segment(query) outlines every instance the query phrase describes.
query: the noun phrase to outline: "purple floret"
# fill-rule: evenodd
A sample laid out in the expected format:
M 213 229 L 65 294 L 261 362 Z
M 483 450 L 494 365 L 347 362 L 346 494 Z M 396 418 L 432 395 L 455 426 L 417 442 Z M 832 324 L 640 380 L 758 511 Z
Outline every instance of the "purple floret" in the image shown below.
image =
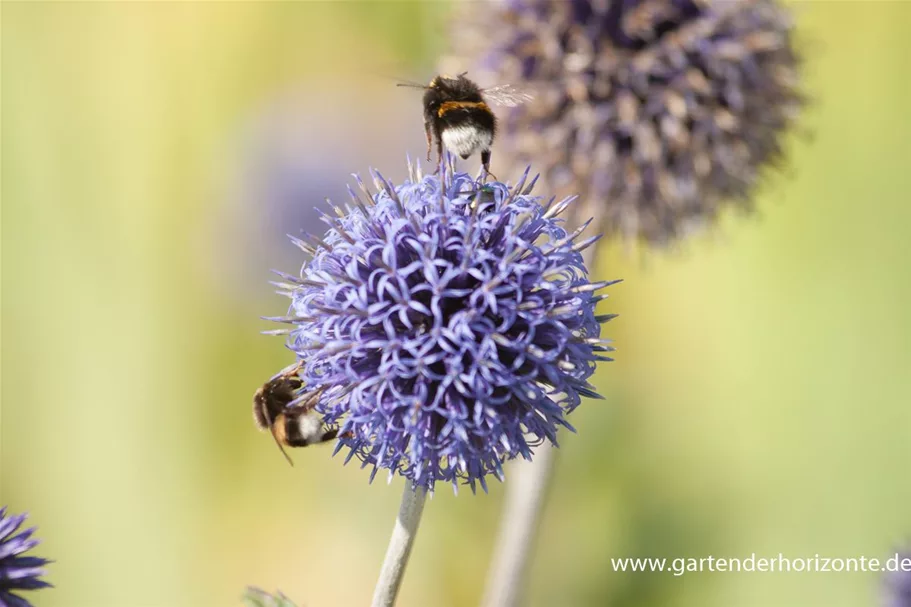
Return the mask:
M 25 590 L 33 590 L 52 586 L 39 578 L 47 573 L 43 567 L 52 561 L 24 554 L 39 544 L 39 540 L 31 538 L 36 528 L 30 528 L 15 534 L 27 517 L 27 513 L 8 517 L 4 506 L 0 511 L 0 607 L 30 607 L 30 603 L 16 593 Z
M 885 607 L 911 607 L 911 571 L 902 570 L 900 566 L 899 571 L 891 572 L 887 575 Z M 898 561 L 900 565 L 907 559 L 911 559 L 911 551 L 905 551 L 898 554 Z

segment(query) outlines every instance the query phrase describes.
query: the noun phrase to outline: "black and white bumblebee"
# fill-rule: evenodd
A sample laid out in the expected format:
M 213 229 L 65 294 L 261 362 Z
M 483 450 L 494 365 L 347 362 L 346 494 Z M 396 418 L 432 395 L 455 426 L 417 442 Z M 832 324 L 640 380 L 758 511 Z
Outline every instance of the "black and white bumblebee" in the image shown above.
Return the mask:
M 437 165 L 441 161 L 444 147 L 465 159 L 479 151 L 484 172 L 490 174 L 491 147 L 496 136 L 497 120 L 487 101 L 506 107 L 514 107 L 532 99 L 531 95 L 517 90 L 510 85 L 502 85 L 484 89 L 468 78 L 464 72 L 455 77 L 436 75 L 427 86 L 413 83 L 402 83 L 398 85 L 423 89 L 424 127 L 427 144 L 427 160 L 431 161 L 431 150 L 435 143 L 437 154 Z
M 253 398 L 253 415 L 255 423 L 260 430 L 269 429 L 282 453 L 291 465 L 293 464 L 284 447 L 304 447 L 325 442 L 337 438 L 338 430 L 325 426 L 321 417 L 314 409 L 322 392 L 322 388 L 301 394 L 303 383 L 297 374 L 303 363 L 299 363 L 274 376 L 256 391 Z

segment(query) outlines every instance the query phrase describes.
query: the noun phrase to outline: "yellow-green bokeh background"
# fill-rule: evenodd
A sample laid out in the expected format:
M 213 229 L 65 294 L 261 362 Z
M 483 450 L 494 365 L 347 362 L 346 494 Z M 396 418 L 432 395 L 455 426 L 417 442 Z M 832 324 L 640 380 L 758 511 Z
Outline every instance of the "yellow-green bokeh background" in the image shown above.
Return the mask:
M 269 438 L 254 431 L 248 407 L 254 387 L 290 360 L 279 338 L 259 336 L 260 315 L 283 313 L 286 300 L 271 294 L 266 268 L 294 269 L 293 250 L 271 242 L 301 226 L 262 227 L 273 210 L 258 207 L 255 193 L 236 199 L 246 129 L 290 91 L 306 117 L 332 112 L 342 134 L 301 130 L 300 155 L 329 160 L 338 177 L 373 166 L 400 177 L 405 152 L 422 153 L 418 98 L 365 76 L 373 71 L 423 79 L 438 52 L 446 5 L 412 3 L 184 3 L 2 2 L 2 503 L 29 512 L 44 541 L 38 553 L 55 559 L 49 578 L 57 587 L 31 596 L 37 607 L 188 607 L 236 605 L 245 584 L 281 589 L 307 607 L 368 604 L 402 485 L 366 485 L 367 473 L 329 457 L 329 448 L 296 453 L 296 468 L 286 466 Z M 573 420 L 580 434 L 566 437 L 530 581 L 529 606 L 795 607 L 876 605 L 881 577 L 867 573 L 617 574 L 610 569 L 611 556 L 887 556 L 911 531 L 911 203 L 911 67 L 911 2 L 795 2 L 808 62 L 806 76 L 814 104 L 804 123 L 812 139 L 793 138 L 789 169 L 763 189 L 757 218 L 726 217 L 719 228 L 676 251 L 633 258 L 608 250 L 597 269 L 603 278 L 623 277 L 603 309 L 622 314 L 606 329 L 618 347 L 617 361 L 600 369 L 595 382 L 609 398 L 580 407 Z M 478 603 L 504 487 L 494 484 L 489 495 L 455 497 L 444 487 L 429 504 L 401 597 L 402 606 L 458 606 Z

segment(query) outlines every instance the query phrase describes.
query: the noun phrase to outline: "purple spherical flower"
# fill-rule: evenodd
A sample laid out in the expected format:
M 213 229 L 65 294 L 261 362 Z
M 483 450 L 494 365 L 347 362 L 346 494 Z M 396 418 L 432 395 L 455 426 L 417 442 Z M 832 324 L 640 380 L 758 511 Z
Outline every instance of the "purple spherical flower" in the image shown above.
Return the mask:
M 339 445 L 374 470 L 384 468 L 410 479 L 414 485 L 432 489 L 436 481 L 479 483 L 485 488 L 488 473 L 502 479 L 502 462 L 520 455 L 531 460 L 533 447 L 545 440 L 556 443 L 558 427 L 571 428 L 565 416 L 579 405 L 582 396 L 598 397 L 587 380 L 610 347 L 600 337 L 600 324 L 610 316 L 595 316 L 596 292 L 610 283 L 589 281 L 580 251 L 598 239 L 581 237 L 582 228 L 569 234 L 558 217 L 572 202 L 572 198 L 543 205 L 524 176 L 516 185 L 479 181 L 444 165 L 442 177 L 415 174 L 396 187 L 374 172 L 375 194 L 358 179 L 360 196 L 352 191 L 352 203 L 325 218 L 330 227 L 325 236 L 294 239 L 312 258 L 297 277 L 286 275 L 292 316 L 278 320 L 293 323 L 288 345 L 300 358 L 307 399 L 319 393 L 318 409 L 327 425 L 338 426 Z
M 30 607 L 30 603 L 13 592 L 32 590 L 52 586 L 38 578 L 46 574 L 44 566 L 51 562 L 46 559 L 32 556 L 23 556 L 23 554 L 38 544 L 39 540 L 30 538 L 36 528 L 30 528 L 15 534 L 28 515 L 6 516 L 7 508 L 3 507 L 0 511 L 0 607 Z
M 911 571 L 907 571 L 907 565 L 911 560 L 911 551 L 905 551 L 897 553 L 897 562 L 900 570 L 889 573 L 886 579 L 886 592 L 885 607 L 911 607 Z M 903 563 L 906 566 L 902 568 Z
M 523 84 L 536 93 L 536 100 L 504 114 L 500 149 L 520 167 L 532 159 L 542 172 L 547 187 L 558 193 L 580 193 L 584 203 L 575 209 L 584 217 L 595 216 L 603 231 L 660 244 L 681 236 L 694 227 L 712 221 L 725 204 L 750 211 L 752 191 L 765 168 L 781 161 L 783 136 L 796 118 L 804 102 L 799 85 L 799 59 L 795 51 L 790 13 L 775 0 L 509 0 L 481 11 L 469 7 L 453 22 L 457 69 L 481 69 L 481 82 Z

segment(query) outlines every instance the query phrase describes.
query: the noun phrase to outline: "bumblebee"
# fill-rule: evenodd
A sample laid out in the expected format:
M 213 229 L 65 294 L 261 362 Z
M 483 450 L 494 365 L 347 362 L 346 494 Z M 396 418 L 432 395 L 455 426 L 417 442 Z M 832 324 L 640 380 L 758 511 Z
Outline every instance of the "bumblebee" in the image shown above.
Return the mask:
M 484 89 L 468 78 L 464 72 L 455 77 L 436 75 L 427 86 L 411 83 L 400 83 L 399 86 L 423 88 L 424 126 L 427 144 L 427 160 L 431 161 L 431 152 L 435 143 L 438 166 L 442 158 L 444 146 L 465 160 L 479 151 L 484 172 L 490 175 L 491 147 L 496 134 L 497 120 L 487 101 L 511 107 L 530 100 L 532 96 L 516 91 L 510 84 Z
M 322 393 L 322 389 L 299 393 L 304 384 L 297 375 L 303 363 L 297 363 L 269 380 L 255 392 L 253 399 L 253 415 L 255 423 L 260 430 L 269 429 L 282 453 L 293 467 L 293 462 L 284 447 L 302 447 L 325 442 L 337 438 L 338 430 L 326 427 L 318 413 L 313 411 Z

